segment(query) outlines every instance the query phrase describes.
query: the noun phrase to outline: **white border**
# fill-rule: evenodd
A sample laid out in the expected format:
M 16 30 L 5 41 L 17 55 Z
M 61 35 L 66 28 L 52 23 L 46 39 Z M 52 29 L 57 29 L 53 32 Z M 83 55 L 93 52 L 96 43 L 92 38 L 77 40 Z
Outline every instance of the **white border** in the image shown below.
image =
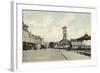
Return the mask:
M 65 6 L 49 5 L 43 5 L 37 4 L 27 3 L 23 3 L 13 2 L 12 15 L 13 16 L 12 19 L 12 26 L 13 24 L 12 32 L 13 30 L 12 35 L 13 33 L 12 38 L 13 36 L 12 40 L 13 38 L 12 45 L 12 52 L 11 50 L 13 57 L 12 55 L 11 63 L 12 61 L 11 69 L 14 71 L 24 71 L 28 70 L 41 69 L 47 69 L 48 67 L 48 69 L 52 68 L 50 69 L 61 68 L 71 67 L 76 66 L 74 67 L 87 66 L 96 65 L 96 50 L 95 46 L 96 47 L 94 44 L 96 43 L 92 42 L 92 55 L 91 60 L 82 60 L 78 61 L 80 60 L 74 61 L 62 61 L 50 62 L 30 63 L 22 63 L 22 9 L 37 10 L 55 11 L 63 11 L 78 12 L 86 12 L 91 13 L 92 18 L 91 16 L 92 32 L 92 40 L 93 42 L 95 39 L 95 37 L 93 37 L 95 34 L 94 35 L 95 31 L 94 29 L 96 22 L 96 8 L 92 7 L 79 7 L 69 6 Z

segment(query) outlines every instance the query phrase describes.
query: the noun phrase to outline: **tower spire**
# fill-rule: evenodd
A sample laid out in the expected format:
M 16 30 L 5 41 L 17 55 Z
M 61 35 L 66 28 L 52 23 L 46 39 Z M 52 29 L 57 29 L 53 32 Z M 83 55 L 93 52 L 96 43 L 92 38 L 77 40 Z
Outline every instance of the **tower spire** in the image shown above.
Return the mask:
M 63 28 L 63 40 L 67 40 L 67 27 L 65 25 Z

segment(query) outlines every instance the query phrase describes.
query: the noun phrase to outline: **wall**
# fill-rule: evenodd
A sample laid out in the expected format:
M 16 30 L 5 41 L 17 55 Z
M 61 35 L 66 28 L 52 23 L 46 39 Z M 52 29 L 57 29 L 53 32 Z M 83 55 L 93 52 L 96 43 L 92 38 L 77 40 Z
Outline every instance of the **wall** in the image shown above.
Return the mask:
M 98 12 L 97 18 L 98 26 L 97 24 L 94 28 L 96 29 L 94 34 L 96 35 L 92 36 L 95 38 L 94 43 L 97 47 L 96 48 L 98 51 L 98 63 L 97 67 L 91 67 L 75 68 L 69 68 L 55 69 L 39 70 L 35 70 L 32 72 L 37 73 L 99 73 L 100 63 L 99 64 L 100 60 L 100 52 L 99 54 L 100 50 L 99 46 L 100 40 L 99 42 L 100 38 L 100 33 L 99 35 L 100 28 L 99 30 L 100 26 L 100 22 L 99 20 L 100 16 L 99 12 L 100 14 L 100 4 L 99 6 L 100 1 L 99 3 L 100 0 L 32 0 L 30 0 L 35 2 L 33 3 L 49 4 L 53 4 L 64 5 L 68 5 L 72 6 L 70 5 L 79 6 L 93 6 L 97 7 L 97 14 Z M 10 10 L 10 0 L 0 0 L 0 35 L 1 33 L 0 38 L 0 73 L 10 73 L 9 66 L 10 68 L 10 55 L 11 57 L 10 52 L 11 39 L 10 36 L 11 35 L 10 32 L 11 34 L 10 28 L 11 30 L 10 21 L 11 21 L 10 18 L 11 17 Z M 25 73 L 30 73 L 28 72 L 27 72 Z

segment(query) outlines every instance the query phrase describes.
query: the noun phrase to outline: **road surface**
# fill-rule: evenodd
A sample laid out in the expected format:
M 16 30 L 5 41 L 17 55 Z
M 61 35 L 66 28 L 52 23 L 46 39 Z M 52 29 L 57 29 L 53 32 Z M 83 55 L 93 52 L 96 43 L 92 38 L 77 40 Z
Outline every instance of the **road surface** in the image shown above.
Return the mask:
M 29 50 L 23 51 L 23 62 L 33 62 L 46 61 L 54 61 L 67 60 L 77 60 L 86 59 L 90 59 L 90 57 L 84 55 L 78 54 L 74 52 L 64 50 L 60 50 L 60 51 L 57 49 L 47 48 L 49 49 L 44 50 L 46 49 L 34 50 Z

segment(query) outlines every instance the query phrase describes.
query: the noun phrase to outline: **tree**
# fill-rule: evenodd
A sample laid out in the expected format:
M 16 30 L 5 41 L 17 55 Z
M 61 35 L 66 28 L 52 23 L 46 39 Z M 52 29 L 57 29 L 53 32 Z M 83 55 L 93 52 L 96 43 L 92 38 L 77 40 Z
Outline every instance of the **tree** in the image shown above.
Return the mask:
M 55 44 L 54 42 L 50 42 L 49 45 L 50 48 L 54 48 Z

